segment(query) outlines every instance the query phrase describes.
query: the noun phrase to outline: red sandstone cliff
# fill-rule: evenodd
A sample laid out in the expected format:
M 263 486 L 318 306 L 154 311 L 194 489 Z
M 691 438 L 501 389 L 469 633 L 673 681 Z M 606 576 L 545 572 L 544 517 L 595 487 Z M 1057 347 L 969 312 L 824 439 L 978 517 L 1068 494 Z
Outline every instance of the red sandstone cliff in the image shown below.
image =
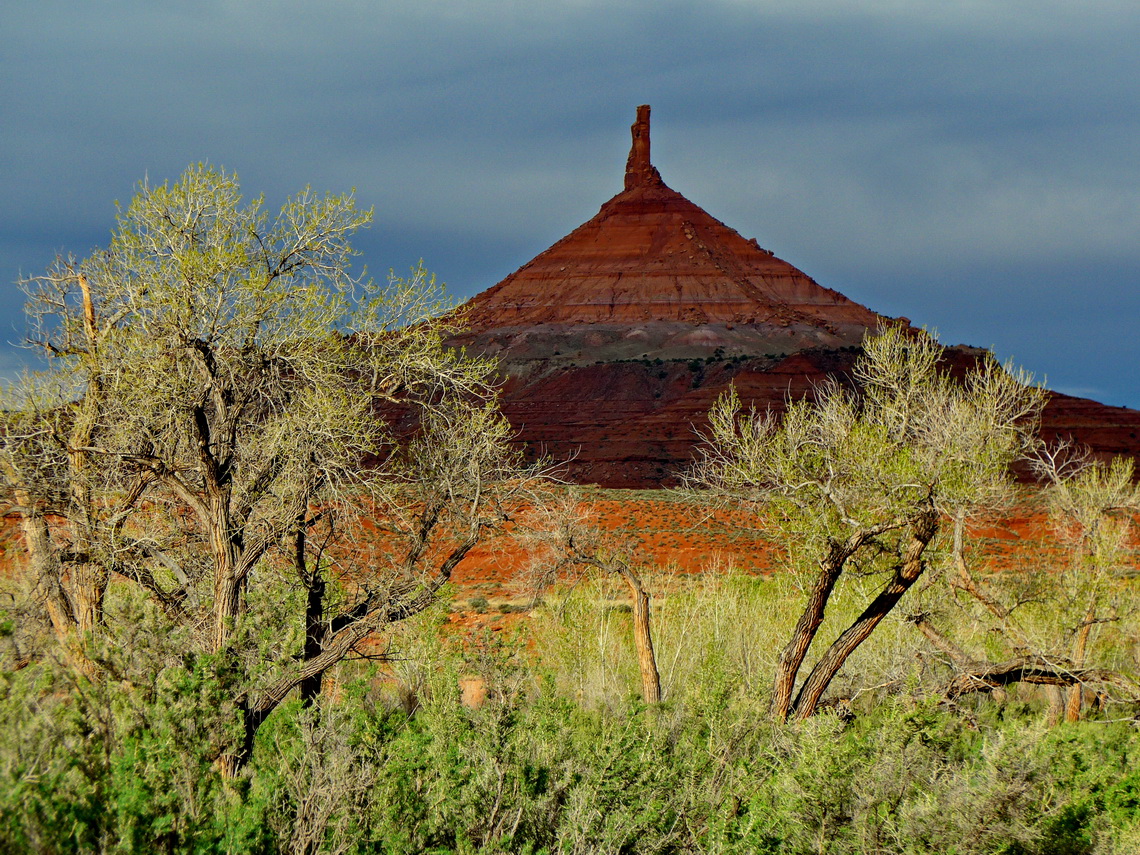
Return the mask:
M 667 186 L 650 161 L 649 108 L 639 106 L 623 191 L 604 204 L 597 215 L 498 284 L 473 298 L 464 308 L 469 330 L 451 343 L 500 360 L 505 378 L 501 404 L 527 451 L 569 461 L 569 475 L 575 480 L 616 487 L 655 487 L 672 480 L 687 465 L 704 417 L 712 402 L 730 383 L 757 408 L 781 411 L 788 399 L 807 395 L 827 374 L 846 373 L 865 334 L 889 320 L 814 281 L 801 271 L 743 237 Z M 1054 394 L 1046 409 L 1042 433 L 1047 437 L 1070 435 L 1103 453 L 1135 453 L 1140 447 L 1140 412 Z M 947 357 L 953 362 L 974 359 L 970 348 L 951 348 Z

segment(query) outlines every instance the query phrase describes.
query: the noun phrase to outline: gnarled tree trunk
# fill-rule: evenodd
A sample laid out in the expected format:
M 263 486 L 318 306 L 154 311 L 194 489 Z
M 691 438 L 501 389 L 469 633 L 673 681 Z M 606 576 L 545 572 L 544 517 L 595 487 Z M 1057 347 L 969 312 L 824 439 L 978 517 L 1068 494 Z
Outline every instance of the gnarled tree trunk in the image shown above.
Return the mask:
M 801 687 L 791 711 L 800 719 L 814 715 L 823 693 L 851 654 L 874 630 L 921 575 L 926 566 L 921 557 L 938 530 L 938 516 L 930 509 L 912 523 L 910 541 L 891 581 L 846 631 L 840 635 L 815 666 Z
M 796 676 L 825 616 L 826 605 L 836 582 L 842 573 L 843 567 L 848 555 L 838 548 L 838 544 L 833 544 L 826 559 L 820 564 L 820 570 L 806 606 L 793 631 L 791 639 L 782 652 L 777 665 L 773 690 L 772 713 L 777 720 L 786 720 L 792 708 L 792 697 Z
M 807 653 L 824 619 L 826 607 L 835 585 L 843 571 L 847 560 L 859 550 L 869 539 L 895 526 L 887 524 L 856 532 L 843 542 L 831 540 L 826 557 L 820 563 L 820 570 L 804 610 L 793 631 L 791 639 L 782 652 L 777 666 L 773 689 L 772 714 L 777 720 L 785 721 L 793 709 L 792 698 L 795 681 Z
M 649 595 L 644 589 L 638 577 L 626 567 L 618 571 L 630 589 L 633 605 L 633 627 L 635 647 L 637 652 L 644 700 L 648 704 L 660 703 L 661 698 L 660 678 L 656 662 L 651 632 Z
M 1090 603 L 1074 641 L 1072 659 L 1075 668 L 1082 668 L 1085 663 L 1089 638 L 1096 618 L 1096 601 L 1094 597 Z M 1081 682 L 1077 682 L 1069 689 L 1065 707 L 1065 721 L 1074 722 L 1081 720 L 1083 686 Z

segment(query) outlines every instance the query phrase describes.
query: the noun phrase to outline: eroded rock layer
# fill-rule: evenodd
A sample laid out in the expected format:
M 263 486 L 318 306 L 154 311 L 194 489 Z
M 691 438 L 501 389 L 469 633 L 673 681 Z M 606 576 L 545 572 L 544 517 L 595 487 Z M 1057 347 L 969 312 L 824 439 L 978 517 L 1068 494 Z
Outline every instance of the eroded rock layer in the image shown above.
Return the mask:
M 789 400 L 811 396 L 827 377 L 846 378 L 859 351 L 855 349 L 803 351 L 786 357 L 695 360 L 667 360 L 649 359 L 582 365 L 555 359 L 510 362 L 503 365 L 508 374 L 501 398 L 503 411 L 518 431 L 518 442 L 530 459 L 541 456 L 566 462 L 566 474 L 572 481 L 617 488 L 651 489 L 675 484 L 690 462 L 701 431 L 707 426 L 706 415 L 716 397 L 733 385 L 744 402 L 760 411 L 783 412 Z M 1101 457 L 1119 454 L 1135 455 L 1140 447 L 1140 412 L 1051 392 L 1042 417 L 1041 436 L 1049 442 L 1065 436 L 1090 447 Z M 965 367 L 981 353 L 972 347 L 947 348 L 947 360 Z
M 846 376 L 865 335 L 885 323 L 910 323 L 905 319 L 888 319 L 824 286 L 719 221 L 666 185 L 650 162 L 649 107 L 639 107 L 623 191 L 604 204 L 596 216 L 464 307 L 468 331 L 450 343 L 499 360 L 505 380 L 500 402 L 528 455 L 566 460 L 570 479 L 612 487 L 650 488 L 672 483 L 688 465 L 706 414 L 716 397 L 731 385 L 756 409 L 782 412 L 788 400 L 808 395 L 828 376 Z M 1044 412 L 1044 436 L 1071 436 L 1102 453 L 1133 453 L 1139 448 L 1140 412 L 1054 394 Z M 971 363 L 980 351 L 963 347 L 946 350 L 951 364 Z

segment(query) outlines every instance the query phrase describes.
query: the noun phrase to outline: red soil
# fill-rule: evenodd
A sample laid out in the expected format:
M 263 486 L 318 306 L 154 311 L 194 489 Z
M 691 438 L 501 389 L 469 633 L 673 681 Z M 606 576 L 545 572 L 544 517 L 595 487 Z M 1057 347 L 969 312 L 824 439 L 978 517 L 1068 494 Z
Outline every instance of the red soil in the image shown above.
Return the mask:
M 647 587 L 653 592 L 667 591 L 678 577 L 692 574 L 742 572 L 748 574 L 766 574 L 779 571 L 783 565 L 782 553 L 767 525 L 746 509 L 710 508 L 693 505 L 668 492 L 608 490 L 589 494 L 584 503 L 590 519 L 612 537 L 612 543 L 642 569 Z M 969 528 L 969 548 L 985 571 L 1015 570 L 1046 561 L 1052 565 L 1061 559 L 1062 547 L 1037 499 L 1031 497 L 1008 511 L 978 520 Z M 470 599 L 482 596 L 494 606 L 502 602 L 525 605 L 535 596 L 526 572 L 528 553 L 518 541 L 504 534 L 478 547 L 459 565 L 453 575 L 455 621 L 466 623 L 480 620 L 469 607 Z

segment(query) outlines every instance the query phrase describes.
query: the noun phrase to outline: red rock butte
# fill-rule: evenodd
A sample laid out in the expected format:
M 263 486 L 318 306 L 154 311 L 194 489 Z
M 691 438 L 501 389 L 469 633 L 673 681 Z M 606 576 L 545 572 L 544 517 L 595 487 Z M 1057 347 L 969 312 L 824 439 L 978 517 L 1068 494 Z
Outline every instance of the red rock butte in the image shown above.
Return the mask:
M 650 158 L 650 107 L 638 106 L 622 191 L 603 205 L 597 215 L 463 307 L 467 331 L 450 342 L 473 353 L 498 357 L 505 377 L 501 403 L 526 451 L 569 460 L 569 478 L 612 487 L 657 487 L 670 482 L 687 465 L 708 407 L 730 383 L 758 408 L 781 411 L 789 399 L 808 394 L 827 374 L 846 374 L 865 335 L 890 320 L 824 286 L 718 220 L 665 184 Z M 1134 453 L 1139 446 L 1140 412 L 1054 394 L 1044 417 L 1044 435 L 1071 435 L 1103 453 Z M 972 361 L 979 351 L 959 346 L 946 349 L 951 363 Z
M 880 319 L 874 312 L 833 290 L 822 287 L 799 269 L 745 238 L 666 185 L 650 160 L 649 106 L 641 106 L 632 129 L 633 143 L 626 167 L 625 189 L 603 205 L 597 215 L 496 285 L 472 299 L 467 306 L 470 333 L 462 341 L 490 353 L 553 355 L 553 349 L 526 345 L 537 336 L 549 343 L 567 333 L 573 345 L 573 327 L 596 325 L 591 341 L 582 342 L 583 359 L 600 347 L 606 358 L 649 352 L 676 357 L 711 354 L 718 346 L 726 353 L 754 352 L 758 338 L 770 339 L 783 351 L 859 344 L 868 328 L 874 328 Z M 508 330 L 520 334 L 505 339 Z

